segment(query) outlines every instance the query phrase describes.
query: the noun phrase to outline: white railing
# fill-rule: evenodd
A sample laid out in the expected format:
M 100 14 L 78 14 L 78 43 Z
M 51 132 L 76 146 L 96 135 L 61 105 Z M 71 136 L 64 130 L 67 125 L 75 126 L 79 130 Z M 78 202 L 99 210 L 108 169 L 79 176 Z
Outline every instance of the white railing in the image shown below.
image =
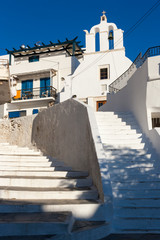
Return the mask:
M 119 91 L 124 87 L 126 86 L 128 81 L 130 78 L 141 65 L 145 62 L 148 57 L 160 55 L 160 46 L 156 46 L 158 47 L 153 47 L 149 48 L 143 56 L 142 58 L 142 53 L 139 54 L 135 60 L 127 70 L 119 77 L 112 83 L 109 86 L 109 92 L 111 93 L 115 93 Z

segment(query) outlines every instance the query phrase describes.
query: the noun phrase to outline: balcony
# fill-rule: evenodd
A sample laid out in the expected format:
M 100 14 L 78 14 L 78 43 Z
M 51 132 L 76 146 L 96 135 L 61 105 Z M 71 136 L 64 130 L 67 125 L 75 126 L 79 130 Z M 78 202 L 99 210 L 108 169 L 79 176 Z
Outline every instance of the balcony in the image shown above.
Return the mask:
M 36 100 L 40 99 L 51 98 L 55 100 L 56 96 L 56 90 L 55 88 L 51 86 L 46 86 L 48 87 L 31 88 L 21 90 L 17 90 L 17 94 L 13 99 L 13 101 L 22 100 L 30 100 L 34 99 Z

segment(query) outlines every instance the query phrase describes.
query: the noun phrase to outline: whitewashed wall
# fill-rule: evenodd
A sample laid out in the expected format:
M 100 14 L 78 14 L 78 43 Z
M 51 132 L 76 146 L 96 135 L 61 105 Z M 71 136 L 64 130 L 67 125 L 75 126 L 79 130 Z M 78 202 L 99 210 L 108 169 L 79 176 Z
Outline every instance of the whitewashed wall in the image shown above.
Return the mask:
M 139 68 L 129 80 L 127 86 L 125 87 L 115 94 L 108 94 L 108 100 L 106 104 L 100 108 L 100 111 L 131 111 L 135 116 L 143 131 L 150 139 L 159 154 L 160 154 L 160 137 L 158 129 L 152 129 L 151 117 L 151 113 L 156 112 L 160 112 L 160 99 L 159 95 L 160 85 L 160 74 L 159 70 L 160 56 L 155 56 L 157 57 L 152 57 L 148 58 L 141 68 Z

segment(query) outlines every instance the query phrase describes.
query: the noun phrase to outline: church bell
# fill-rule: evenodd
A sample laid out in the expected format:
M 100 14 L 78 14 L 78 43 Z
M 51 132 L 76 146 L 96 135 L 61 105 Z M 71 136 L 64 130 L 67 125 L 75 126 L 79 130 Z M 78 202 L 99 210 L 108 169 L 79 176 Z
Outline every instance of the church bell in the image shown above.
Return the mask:
M 113 40 L 113 32 L 110 31 L 109 34 L 108 38 L 109 40 Z

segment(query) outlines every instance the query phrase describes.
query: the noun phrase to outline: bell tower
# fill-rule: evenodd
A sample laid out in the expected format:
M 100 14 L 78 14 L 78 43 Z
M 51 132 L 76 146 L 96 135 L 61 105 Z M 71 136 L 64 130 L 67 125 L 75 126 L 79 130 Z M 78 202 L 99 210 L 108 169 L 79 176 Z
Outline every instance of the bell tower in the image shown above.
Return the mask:
M 103 14 L 100 18 L 100 22 L 99 24 L 92 27 L 88 33 L 88 30 L 84 30 L 84 31 L 86 34 L 86 53 L 92 53 L 96 52 L 96 34 L 99 33 L 100 45 L 100 52 L 105 51 L 116 49 L 119 49 L 124 48 L 123 43 L 123 32 L 121 29 L 117 29 L 117 26 L 113 23 L 108 23 L 107 21 L 106 12 L 104 11 L 101 13 Z M 112 40 L 112 45 L 111 43 Z

